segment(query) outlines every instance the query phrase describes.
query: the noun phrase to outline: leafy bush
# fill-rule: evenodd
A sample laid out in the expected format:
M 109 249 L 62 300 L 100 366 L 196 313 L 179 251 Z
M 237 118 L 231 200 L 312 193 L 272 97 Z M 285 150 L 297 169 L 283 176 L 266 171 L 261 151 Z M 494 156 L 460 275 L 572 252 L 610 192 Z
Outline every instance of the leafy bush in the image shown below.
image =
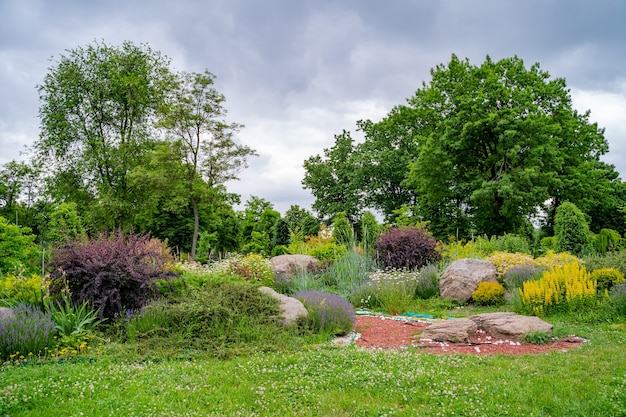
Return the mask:
M 352 331 L 354 323 L 356 319 L 354 307 L 345 299 L 339 295 L 321 291 L 312 290 L 297 293 L 294 297 L 302 302 L 308 311 L 308 323 L 314 331 L 336 335 L 344 335 Z
M 480 282 L 476 290 L 472 294 L 472 298 L 475 304 L 484 306 L 491 305 L 499 305 L 503 303 L 504 299 L 504 294 L 505 290 L 503 286 L 496 282 Z
M 599 291 L 607 289 L 611 289 L 614 285 L 623 283 L 625 281 L 624 276 L 619 270 L 612 268 L 600 268 L 592 271 L 590 276 L 592 280 L 596 281 L 597 285 L 597 290 Z
M 553 236 L 547 236 L 549 237 L 545 237 L 541 238 L 540 243 L 541 248 L 544 253 L 550 251 L 554 252 L 556 249 L 556 238 Z
M 47 284 L 43 282 L 41 276 L 33 274 L 28 278 L 18 275 L 14 275 L 10 274 L 0 278 L 0 304 L 4 303 L 8 305 L 14 305 L 22 303 L 26 303 L 39 306 L 43 306 L 43 300 L 47 290 Z
M 567 264 L 574 263 L 583 264 L 583 262 L 577 257 L 567 252 L 556 253 L 552 251 L 548 251 L 544 256 L 539 257 L 534 260 L 535 265 L 542 267 L 548 270 L 557 267 L 562 267 Z
M 610 301 L 614 308 L 617 314 L 626 317 L 626 283 L 620 283 L 622 284 L 615 285 L 612 289 L 610 293 Z
M 583 213 L 575 204 L 565 201 L 557 208 L 554 222 L 555 242 L 555 250 L 559 252 L 569 252 L 578 256 L 590 254 L 593 252 L 593 247 L 592 236 Z
M 595 249 L 597 253 L 603 255 L 609 252 L 618 250 L 622 248 L 622 240 L 621 235 L 617 231 L 610 229 L 600 229 L 600 232 L 594 236 L 593 242 Z
M 504 236 L 500 236 L 496 237 L 493 243 L 493 250 L 496 251 L 514 253 L 521 253 L 530 254 L 530 247 L 529 242 L 527 238 L 523 236 L 514 234 L 505 234 Z
M 31 272 L 36 272 L 39 265 L 37 261 L 39 250 L 37 244 L 34 243 L 35 237 L 31 232 L 30 228 L 18 226 L 8 222 L 4 217 L 0 216 L 0 275 L 10 273 L 20 275 L 22 271 Z
M 18 355 L 17 358 L 23 358 L 30 354 L 36 355 L 53 345 L 54 339 L 54 330 L 55 326 L 53 321 L 49 314 L 43 312 L 34 306 L 27 304 L 19 304 L 13 309 L 11 313 L 0 314 L 0 359 L 11 359 Z
M 510 291 L 521 288 L 524 282 L 531 280 L 539 279 L 545 270 L 545 268 L 533 265 L 521 265 L 519 266 L 513 266 L 506 272 L 503 283 L 505 288 Z
M 52 260 L 53 270 L 50 275 L 51 281 L 50 290 L 53 295 L 59 294 L 67 288 L 71 295 L 72 303 L 79 305 L 85 301 L 99 310 L 99 318 L 111 318 L 122 313 L 128 309 L 139 309 L 158 293 L 156 283 L 157 279 L 168 279 L 175 275 L 171 268 L 166 268 L 166 264 L 172 259 L 167 249 L 160 241 L 132 233 L 125 237 L 121 230 L 107 235 L 103 233 L 89 240 L 75 240 L 55 250 Z
M 522 288 L 518 290 L 521 302 L 518 306 L 524 311 L 517 311 L 526 314 L 545 315 L 560 311 L 570 312 L 579 309 L 597 306 L 596 293 L 596 283 L 590 277 L 586 270 L 577 263 L 570 263 L 560 267 L 556 267 L 549 271 L 544 272 L 539 280 L 528 281 L 524 282 Z
M 339 212 L 334 216 L 333 223 L 333 228 L 332 235 L 335 243 L 349 247 L 354 245 L 355 241 L 354 231 L 347 217 L 346 212 Z
M 411 269 L 420 268 L 428 264 L 437 262 L 441 259 L 441 255 L 438 249 L 438 242 L 430 233 L 423 229 L 409 226 L 410 227 L 392 228 L 379 236 L 374 246 L 376 259 L 381 267 L 385 268 L 400 269 L 406 268 Z
M 439 285 L 440 271 L 436 264 L 430 264 L 420 270 L 415 290 L 415 297 L 423 299 L 427 299 L 439 296 Z
M 258 283 L 265 286 L 272 286 L 274 281 L 274 273 L 270 261 L 258 254 L 253 253 L 241 257 L 237 256 L 230 259 L 228 272 L 232 274 L 238 275 L 251 282 Z
M 332 242 L 328 242 L 326 243 L 322 243 L 311 247 L 307 250 L 307 254 L 314 257 L 320 261 L 330 261 L 334 262 L 349 252 L 346 246 L 337 244 Z
M 535 264 L 533 257 L 527 254 L 502 252 L 495 252 L 485 260 L 494 264 L 496 268 L 496 273 L 498 281 L 503 282 L 507 272 L 513 267 L 528 266 L 534 266 Z
M 626 276 L 626 250 L 619 250 L 621 251 L 609 252 L 602 256 L 598 255 L 586 256 L 583 258 L 586 269 L 591 272 L 597 269 L 604 268 L 614 268 L 618 270 Z
M 484 248 L 472 240 L 467 242 L 461 241 L 453 241 L 442 246 L 442 252 L 444 259 L 452 262 L 459 259 L 471 258 L 478 259 L 483 259 L 492 251 Z

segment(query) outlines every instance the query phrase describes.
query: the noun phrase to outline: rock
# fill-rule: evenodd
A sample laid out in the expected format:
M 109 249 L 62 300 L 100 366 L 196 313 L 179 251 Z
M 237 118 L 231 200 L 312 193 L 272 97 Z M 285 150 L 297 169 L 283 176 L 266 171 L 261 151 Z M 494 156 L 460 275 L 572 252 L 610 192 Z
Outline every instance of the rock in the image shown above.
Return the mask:
M 306 270 L 311 263 L 315 266 L 319 264 L 318 260 L 312 256 L 308 255 L 300 255 L 286 254 L 273 257 L 270 260 L 276 277 L 283 277 L 288 278 L 296 275 L 299 270 Z
M 467 341 L 472 337 L 476 335 L 477 330 L 477 326 L 474 321 L 467 318 L 462 318 L 431 323 L 421 334 L 419 339 L 442 340 L 454 342 Z
M 523 316 L 510 312 L 497 312 L 495 313 L 486 313 L 473 316 L 466 318 L 447 320 L 435 322 L 427 327 L 422 333 L 420 339 L 439 340 L 444 340 L 452 342 L 465 341 L 475 336 L 478 331 L 484 332 L 497 339 L 516 341 L 522 341 L 524 335 L 531 332 L 540 332 L 551 333 L 553 326 L 537 317 Z
M 525 334 L 532 332 L 537 332 L 552 333 L 553 326 L 537 317 L 531 316 L 523 316 L 508 312 L 498 312 L 494 313 L 487 313 L 471 316 L 470 319 L 474 321 L 480 329 L 496 338 L 502 339 L 506 339 L 514 341 L 522 341 Z
M 446 268 L 439 283 L 440 293 L 442 297 L 463 302 L 470 300 L 472 293 L 477 289 L 479 282 L 497 282 L 496 275 L 496 269 L 492 262 L 467 258 L 458 260 L 454 262 Z
M 12 309 L 8 308 L 0 307 L 0 320 L 2 320 L 10 318 L 14 318 L 14 314 Z
M 259 290 L 279 300 L 280 302 L 280 308 L 282 313 L 283 323 L 287 325 L 294 323 L 299 316 L 308 317 L 308 312 L 302 303 L 295 298 L 278 293 L 270 287 L 260 287 Z

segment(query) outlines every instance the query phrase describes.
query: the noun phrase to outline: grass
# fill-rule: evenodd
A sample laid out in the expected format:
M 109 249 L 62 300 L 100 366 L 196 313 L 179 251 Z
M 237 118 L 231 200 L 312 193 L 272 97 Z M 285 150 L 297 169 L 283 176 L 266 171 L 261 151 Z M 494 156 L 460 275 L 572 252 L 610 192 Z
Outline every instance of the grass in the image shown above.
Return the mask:
M 569 329 L 590 338 L 590 342 L 579 349 L 533 356 L 510 356 L 434 355 L 417 350 L 391 352 L 329 347 L 313 348 L 281 355 L 259 354 L 227 360 L 169 360 L 158 362 L 134 362 L 102 360 L 65 363 L 52 363 L 3 367 L 0 373 L 0 412 L 11 416 L 77 416 L 81 415 L 170 416 L 322 416 L 444 416 L 453 415 L 476 416 L 563 416 L 622 415 L 626 405 L 626 330 L 619 326 L 569 326 Z

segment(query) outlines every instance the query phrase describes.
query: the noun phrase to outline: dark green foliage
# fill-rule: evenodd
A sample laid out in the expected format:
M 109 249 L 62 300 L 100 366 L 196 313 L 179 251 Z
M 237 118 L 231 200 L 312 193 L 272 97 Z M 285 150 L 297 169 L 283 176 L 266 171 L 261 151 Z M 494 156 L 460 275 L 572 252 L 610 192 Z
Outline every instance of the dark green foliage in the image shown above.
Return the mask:
M 554 229 L 555 235 L 555 248 L 557 252 L 568 252 L 577 256 L 581 256 L 591 254 L 593 250 L 592 236 L 583 213 L 572 202 L 564 202 L 559 207 L 556 212 Z
M 382 268 L 411 269 L 420 268 L 425 265 L 439 261 L 441 259 L 441 255 L 437 249 L 438 242 L 429 232 L 421 228 L 413 227 L 404 227 L 402 228 L 392 228 L 379 236 L 374 246 L 376 260 Z
M 530 249 L 529 240 L 524 236 L 516 234 L 510 234 L 508 233 L 502 236 L 499 236 L 494 240 L 493 245 L 493 251 L 500 251 L 512 253 L 524 253 L 529 254 L 531 253 Z
M 551 341 L 552 341 L 552 337 L 549 333 L 545 332 L 529 332 L 524 335 L 523 340 L 525 342 L 538 345 L 546 344 Z
M 286 219 L 280 217 L 276 222 L 274 226 L 273 237 L 274 235 L 273 246 L 280 246 L 278 245 L 284 246 L 288 246 L 290 242 L 290 234 L 289 225 Z
M 594 236 L 593 242 L 597 253 L 601 255 L 614 251 L 622 249 L 622 239 L 620 235 L 617 231 L 610 229 L 601 229 L 598 234 Z
M 52 260 L 50 277 L 51 283 L 50 290 L 52 294 L 61 294 L 66 288 L 71 295 L 72 303 L 79 305 L 85 302 L 99 310 L 99 318 L 113 318 L 128 309 L 139 309 L 157 294 L 156 280 L 170 278 L 174 273 L 166 268 L 166 263 L 172 259 L 163 244 L 147 235 L 138 235 L 131 232 L 127 237 L 119 230 L 109 235 L 102 233 L 89 240 L 76 240 L 56 249 Z

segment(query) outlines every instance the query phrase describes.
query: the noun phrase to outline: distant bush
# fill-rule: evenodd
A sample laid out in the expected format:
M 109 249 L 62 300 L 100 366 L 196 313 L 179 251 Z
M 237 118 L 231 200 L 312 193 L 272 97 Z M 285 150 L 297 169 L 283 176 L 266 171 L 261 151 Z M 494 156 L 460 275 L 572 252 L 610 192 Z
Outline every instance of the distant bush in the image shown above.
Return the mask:
M 258 254 L 253 253 L 242 257 L 238 256 L 234 257 L 229 260 L 229 265 L 228 272 L 242 277 L 246 280 L 253 283 L 257 283 L 264 286 L 272 286 L 274 282 L 274 274 L 272 266 L 268 259 Z
M 621 315 L 626 317 L 626 283 L 622 283 L 613 287 L 610 293 L 610 300 L 617 314 Z
M 592 271 L 590 276 L 592 280 L 596 281 L 598 291 L 609 290 L 615 285 L 623 283 L 625 280 L 624 275 L 619 270 L 612 268 L 600 268 Z
M 415 290 L 415 297 L 423 299 L 427 299 L 439 296 L 440 292 L 439 288 L 440 272 L 436 264 L 429 264 L 420 270 Z
M 496 268 L 496 272 L 498 281 L 503 282 L 506 275 L 509 270 L 514 267 L 527 266 L 535 266 L 535 261 L 531 255 L 520 253 L 494 252 L 486 260 L 494 264 Z
M 555 242 L 555 250 L 559 252 L 569 252 L 578 256 L 590 254 L 593 252 L 593 247 L 592 236 L 582 211 L 573 203 L 566 201 L 557 208 L 554 222 Z
M 604 268 L 613 268 L 617 269 L 626 276 L 626 250 L 619 250 L 621 251 L 608 252 L 603 256 L 599 255 L 587 256 L 583 257 L 584 264 L 588 271 L 592 272 L 597 269 Z
M 176 274 L 165 265 L 172 260 L 169 250 L 159 241 L 148 236 L 131 233 L 126 237 L 120 230 L 109 235 L 102 233 L 89 240 L 76 240 L 56 249 L 53 254 L 50 290 L 53 295 L 61 294 L 65 289 L 69 290 L 73 304 L 79 305 L 85 302 L 99 310 L 99 318 L 112 318 L 121 314 L 128 309 L 139 309 L 158 293 L 156 283 L 157 279 L 168 279 Z
M 30 354 L 35 355 L 45 351 L 45 349 L 52 346 L 54 341 L 55 325 L 49 314 L 43 312 L 34 306 L 27 304 L 18 304 L 11 312 L 0 317 L 0 359 L 4 360 L 9 359 L 22 359 L 26 357 Z
M 438 249 L 438 242 L 429 232 L 421 228 L 409 226 L 410 227 L 392 228 L 379 236 L 374 246 L 376 260 L 382 268 L 405 269 L 411 269 L 420 268 L 428 264 L 437 262 L 441 259 L 441 255 Z
M 496 282 L 480 282 L 476 290 L 472 294 L 472 298 L 475 304 L 487 306 L 488 305 L 501 305 L 504 301 L 504 294 L 505 290 L 503 286 Z
M 297 293 L 294 297 L 302 302 L 308 311 L 308 322 L 314 331 L 321 332 L 327 332 L 333 335 L 344 335 L 352 331 L 354 323 L 356 319 L 354 307 L 345 299 L 339 295 L 321 291 L 310 290 Z
M 517 288 L 521 288 L 524 282 L 531 280 L 535 280 L 540 278 L 545 270 L 545 268 L 534 265 L 522 265 L 518 266 L 514 266 L 507 271 L 505 275 L 503 284 L 507 290 L 512 291 Z
M 595 235 L 593 241 L 595 249 L 598 254 L 603 255 L 609 252 L 616 251 L 622 249 L 622 240 L 621 235 L 617 231 L 610 229 L 601 229 L 599 233 Z
M 29 278 L 18 275 L 9 274 L 3 277 L 0 276 L 0 307 L 3 302 L 9 305 L 24 303 L 36 305 L 42 308 L 47 289 L 47 284 L 43 282 L 41 276 L 33 273 Z
M 512 234 L 504 234 L 506 235 L 495 237 L 493 244 L 493 251 L 499 251 L 513 253 L 521 253 L 530 254 L 530 249 L 529 240 L 525 237 L 520 235 Z
M 0 275 L 9 273 L 18 275 L 24 272 L 28 273 L 37 271 L 38 264 L 37 261 L 39 250 L 37 244 L 34 243 L 35 237 L 31 232 L 30 228 L 18 226 L 8 222 L 4 217 L 0 216 Z

